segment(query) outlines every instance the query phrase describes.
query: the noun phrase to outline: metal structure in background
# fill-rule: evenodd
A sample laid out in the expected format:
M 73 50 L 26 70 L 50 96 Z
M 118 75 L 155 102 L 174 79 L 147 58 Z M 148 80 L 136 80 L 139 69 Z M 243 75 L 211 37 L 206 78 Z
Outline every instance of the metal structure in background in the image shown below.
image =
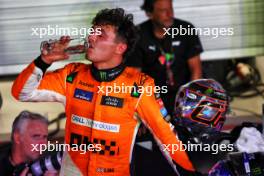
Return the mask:
M 49 35 L 36 36 L 34 31 L 39 31 L 49 26 L 55 28 L 75 28 L 90 27 L 90 23 L 96 12 L 103 8 L 124 7 L 129 13 L 133 13 L 135 18 L 135 23 L 139 23 L 146 19 L 144 12 L 139 8 L 144 0 L 73 0 L 48 0 L 44 1 L 38 0 L 33 1 L 21 0 L 0 0 L 0 32 L 1 36 L 0 47 L 0 75 L 17 74 L 34 58 L 39 55 L 39 48 L 41 41 L 58 38 L 61 36 Z M 224 0 L 220 1 L 214 0 L 175 0 L 174 3 L 175 16 L 182 19 L 192 22 L 197 28 L 201 28 L 205 31 L 209 29 L 213 32 L 215 28 L 233 28 L 234 32 L 233 36 L 218 36 L 211 34 L 210 36 L 202 35 L 201 38 L 205 51 L 202 55 L 202 60 L 212 60 L 255 56 L 264 54 L 264 0 Z M 74 58 L 74 60 L 83 60 L 83 55 Z M 55 64 L 53 68 L 59 67 L 65 63 Z

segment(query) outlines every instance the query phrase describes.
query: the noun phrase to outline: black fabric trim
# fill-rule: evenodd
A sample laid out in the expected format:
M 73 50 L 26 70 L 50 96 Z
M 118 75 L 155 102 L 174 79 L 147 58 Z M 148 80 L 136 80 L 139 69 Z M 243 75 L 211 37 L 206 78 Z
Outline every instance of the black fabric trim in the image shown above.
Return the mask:
M 43 74 L 45 73 L 48 68 L 48 66 L 49 68 L 51 64 L 48 64 L 44 62 L 41 58 L 41 55 L 37 57 L 34 61 L 35 66 L 36 66 L 42 70 Z
M 121 64 L 116 67 L 109 69 L 105 69 L 101 70 L 97 69 L 92 63 L 91 72 L 92 75 L 95 79 L 96 80 L 100 82 L 108 82 L 112 81 L 116 78 L 122 73 L 125 68 L 125 65 L 123 64 Z

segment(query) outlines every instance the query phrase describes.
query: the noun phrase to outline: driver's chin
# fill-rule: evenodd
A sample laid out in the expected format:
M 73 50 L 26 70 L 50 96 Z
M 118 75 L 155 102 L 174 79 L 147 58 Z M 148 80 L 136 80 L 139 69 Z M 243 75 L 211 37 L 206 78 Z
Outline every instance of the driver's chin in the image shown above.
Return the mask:
M 87 53 L 85 55 L 86 60 L 93 62 L 94 60 L 92 56 Z

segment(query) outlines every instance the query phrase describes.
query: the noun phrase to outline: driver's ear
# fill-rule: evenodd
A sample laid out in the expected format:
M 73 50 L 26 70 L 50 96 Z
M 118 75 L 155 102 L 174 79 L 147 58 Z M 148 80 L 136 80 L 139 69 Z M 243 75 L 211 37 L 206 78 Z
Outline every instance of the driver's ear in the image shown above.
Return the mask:
M 119 43 L 118 44 L 116 49 L 116 53 L 122 55 L 124 54 L 127 49 L 127 44 L 122 42 L 121 42 Z

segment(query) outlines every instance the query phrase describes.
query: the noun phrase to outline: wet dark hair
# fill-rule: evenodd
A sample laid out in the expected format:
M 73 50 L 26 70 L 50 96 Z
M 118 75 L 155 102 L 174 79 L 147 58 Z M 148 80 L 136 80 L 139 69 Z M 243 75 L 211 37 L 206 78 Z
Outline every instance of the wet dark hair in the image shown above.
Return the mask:
M 124 54 L 124 58 L 125 57 L 130 54 L 133 49 L 138 38 L 138 32 L 136 27 L 133 22 L 133 15 L 131 14 L 126 14 L 123 8 L 116 8 L 114 9 L 104 9 L 98 12 L 92 22 L 93 25 L 111 25 L 115 27 L 116 28 L 117 40 L 121 40 L 127 44 L 127 49 Z
M 150 13 L 153 12 L 154 7 L 154 3 L 158 0 L 144 0 L 144 2 L 142 6 L 141 5 L 141 9 L 145 11 L 146 13 Z

